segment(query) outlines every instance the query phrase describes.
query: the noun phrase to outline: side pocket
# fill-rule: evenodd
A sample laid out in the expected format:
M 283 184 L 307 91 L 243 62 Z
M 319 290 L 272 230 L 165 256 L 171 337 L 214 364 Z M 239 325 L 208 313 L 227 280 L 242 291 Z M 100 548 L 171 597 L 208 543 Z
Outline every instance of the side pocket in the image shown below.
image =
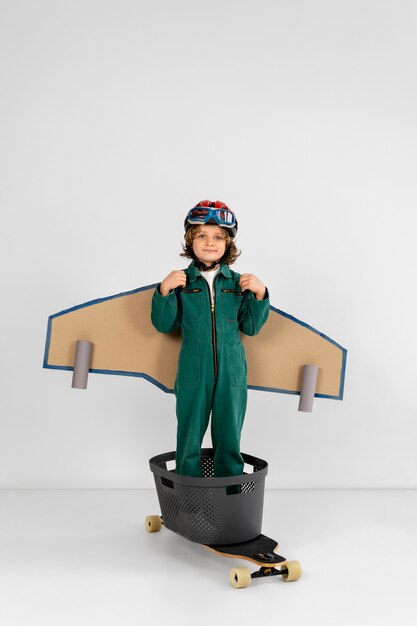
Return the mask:
M 229 365 L 230 381 L 231 387 L 241 389 L 247 389 L 247 366 L 243 344 L 233 344 L 230 346 L 229 359 Z
M 186 344 L 182 343 L 178 364 L 178 369 L 176 383 L 176 387 L 181 388 L 193 388 L 197 387 L 200 381 L 200 356 L 198 344 Z

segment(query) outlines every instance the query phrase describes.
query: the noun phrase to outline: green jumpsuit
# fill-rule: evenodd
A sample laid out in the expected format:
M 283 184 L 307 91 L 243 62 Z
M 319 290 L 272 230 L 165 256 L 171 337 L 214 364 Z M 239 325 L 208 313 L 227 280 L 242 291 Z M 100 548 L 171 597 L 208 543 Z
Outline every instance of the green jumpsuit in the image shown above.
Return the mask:
M 247 403 L 247 368 L 245 354 L 239 331 L 252 336 L 258 333 L 267 319 L 269 311 L 268 292 L 263 300 L 257 300 L 251 291 L 242 292 L 239 284 L 240 276 L 223 263 L 214 281 L 214 304 L 211 303 L 209 285 L 193 262 L 186 270 L 187 282 L 184 288 L 177 288 L 164 297 L 159 292 L 159 285 L 154 292 L 152 303 L 152 323 L 158 331 L 167 333 L 181 327 L 182 341 L 175 386 L 177 419 L 176 473 L 190 476 L 201 476 L 200 450 L 211 412 L 211 434 L 214 453 L 214 476 L 230 476 L 242 474 L 244 465 L 240 450 L 240 439 Z

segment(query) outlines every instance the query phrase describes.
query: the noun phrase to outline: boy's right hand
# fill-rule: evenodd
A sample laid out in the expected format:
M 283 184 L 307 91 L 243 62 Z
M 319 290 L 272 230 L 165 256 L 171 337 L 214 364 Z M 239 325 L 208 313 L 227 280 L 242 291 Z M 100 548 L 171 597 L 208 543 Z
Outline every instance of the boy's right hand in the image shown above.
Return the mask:
M 164 278 L 160 285 L 159 289 L 161 296 L 167 296 L 170 292 L 172 290 L 180 286 L 183 287 L 185 286 L 187 279 L 185 272 L 182 270 L 174 270 Z

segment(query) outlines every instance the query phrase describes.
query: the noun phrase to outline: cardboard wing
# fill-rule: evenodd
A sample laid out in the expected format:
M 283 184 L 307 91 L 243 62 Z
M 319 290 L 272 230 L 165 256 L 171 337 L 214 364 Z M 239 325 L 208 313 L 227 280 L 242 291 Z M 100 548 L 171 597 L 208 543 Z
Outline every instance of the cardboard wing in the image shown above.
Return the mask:
M 173 392 L 181 340 L 180 333 L 163 334 L 156 331 L 150 321 L 151 302 L 155 285 L 150 285 L 127 292 L 91 301 L 49 316 L 43 367 L 52 369 L 73 370 L 77 340 L 88 340 L 94 344 L 90 372 L 96 373 L 142 377 L 156 385 L 166 392 Z M 253 337 L 242 336 L 248 361 L 248 388 L 274 392 L 300 394 L 303 365 L 317 365 L 319 369 L 315 396 L 341 400 L 343 395 L 347 351 L 327 336 L 292 316 L 271 306 L 269 317 L 260 334 Z

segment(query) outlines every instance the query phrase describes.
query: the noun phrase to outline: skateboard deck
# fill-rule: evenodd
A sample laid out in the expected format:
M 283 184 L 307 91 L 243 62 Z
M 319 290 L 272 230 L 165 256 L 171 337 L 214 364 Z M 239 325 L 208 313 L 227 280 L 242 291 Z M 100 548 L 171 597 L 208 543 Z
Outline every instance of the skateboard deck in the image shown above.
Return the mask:
M 217 554 L 226 557 L 248 561 L 258 566 L 259 570 L 251 574 L 247 568 L 233 568 L 230 573 L 230 581 L 232 585 L 237 588 L 246 587 L 250 585 L 252 579 L 279 575 L 286 581 L 294 581 L 299 579 L 302 574 L 301 567 L 297 561 L 287 561 L 286 558 L 274 552 L 278 546 L 277 541 L 261 534 L 252 540 L 240 544 L 224 545 L 205 545 L 205 547 Z
M 274 551 L 279 546 L 276 541 L 262 534 L 256 538 L 240 544 L 222 545 L 207 544 L 205 547 L 214 552 L 223 556 L 233 558 L 247 560 L 259 566 L 275 564 L 279 564 L 287 560 Z
M 161 334 L 155 330 L 150 321 L 151 302 L 155 284 L 129 291 L 90 301 L 56 313 L 49 316 L 43 366 L 50 369 L 73 370 L 76 344 L 77 340 L 88 340 L 94 344 L 90 373 L 97 373 L 142 377 L 167 392 L 173 392 L 181 341 L 180 333 Z M 343 400 L 343 393 L 347 351 L 333 340 L 307 324 L 271 305 L 269 317 L 260 334 L 253 337 L 242 336 L 248 363 L 248 387 L 253 389 L 291 394 L 300 394 L 303 365 L 307 364 L 319 366 L 315 397 Z

